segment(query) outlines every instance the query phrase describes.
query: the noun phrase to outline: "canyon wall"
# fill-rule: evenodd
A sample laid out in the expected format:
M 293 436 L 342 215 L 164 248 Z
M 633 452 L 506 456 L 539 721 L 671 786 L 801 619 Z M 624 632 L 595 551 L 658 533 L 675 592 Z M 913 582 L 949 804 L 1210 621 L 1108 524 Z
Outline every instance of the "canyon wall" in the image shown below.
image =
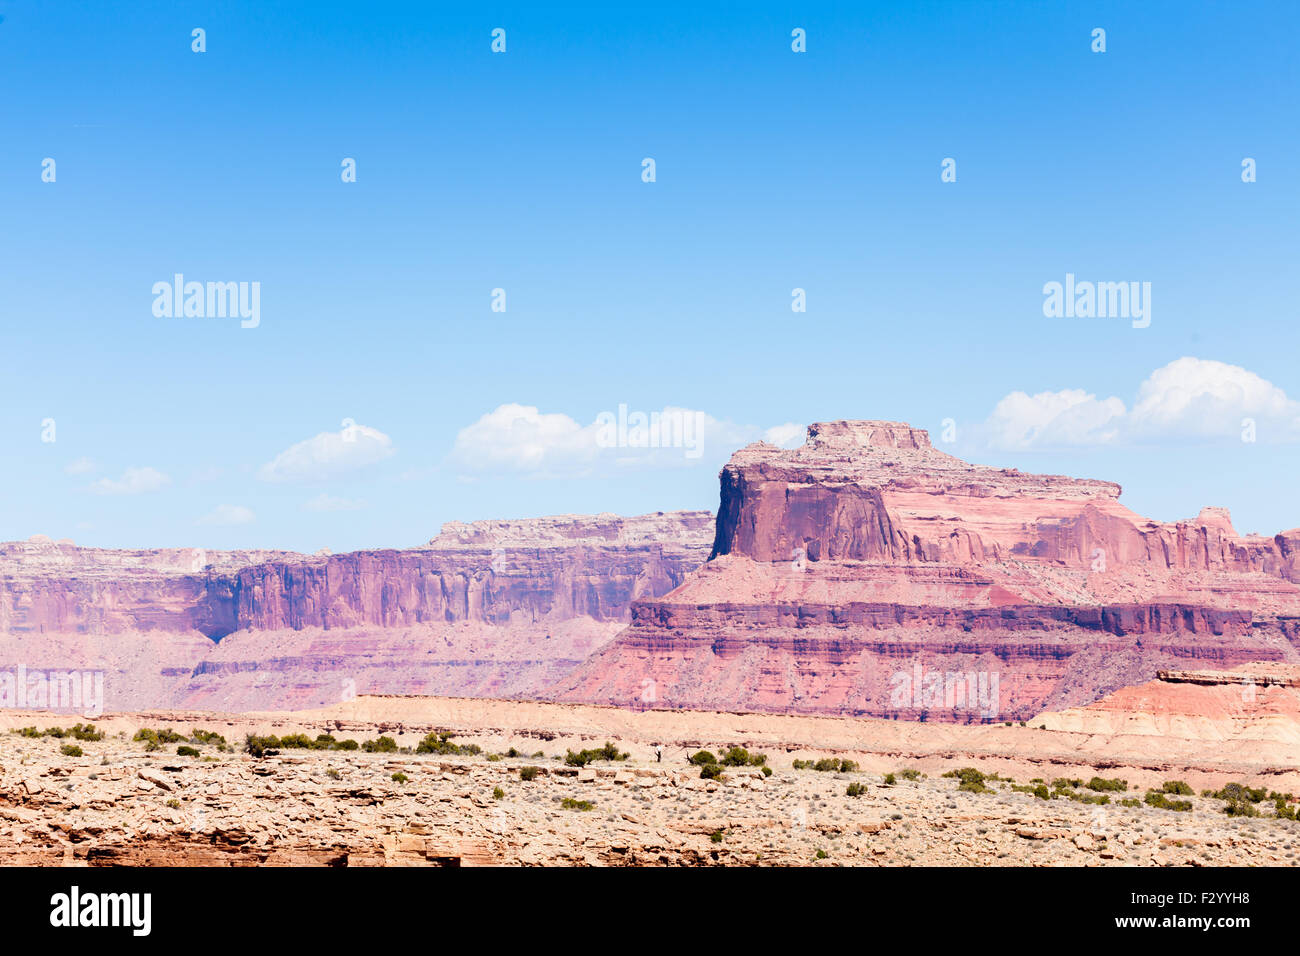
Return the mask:
M 631 626 L 558 685 L 560 699 L 634 706 L 849 714 L 966 722 L 1026 719 L 1043 710 L 1085 704 L 1119 687 L 1151 680 L 1158 670 L 1296 659 L 1300 630 L 1300 528 L 1271 537 L 1237 535 L 1225 508 L 1206 508 L 1193 520 L 1160 524 L 1125 509 L 1116 483 L 977 466 L 932 448 L 926 432 L 898 422 L 843 421 L 810 425 L 805 445 L 790 451 L 759 442 L 738 451 L 720 473 L 721 495 L 711 560 L 673 592 L 633 603 Z
M 40 539 L 0 545 L 0 670 L 102 670 L 107 707 L 210 706 L 231 709 L 320 706 L 364 692 L 535 696 L 629 623 L 631 601 L 668 592 L 707 557 L 714 521 L 710 512 L 681 512 L 626 518 L 608 515 L 449 524 L 424 548 L 312 555 L 283 552 L 217 552 L 192 549 L 117 552 Z

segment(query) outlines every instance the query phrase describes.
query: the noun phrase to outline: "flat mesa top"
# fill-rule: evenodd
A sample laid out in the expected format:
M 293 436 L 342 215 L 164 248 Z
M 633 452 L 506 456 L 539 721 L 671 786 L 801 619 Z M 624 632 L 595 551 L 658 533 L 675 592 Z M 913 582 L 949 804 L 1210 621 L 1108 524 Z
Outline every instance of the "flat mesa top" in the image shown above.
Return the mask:
M 1033 475 L 1010 469 L 973 464 L 934 448 L 927 431 L 907 423 L 879 420 L 842 420 L 809 424 L 805 444 L 789 451 L 765 442 L 755 442 L 733 454 L 727 469 L 757 472 L 762 478 L 795 482 L 849 482 L 907 491 L 959 494 L 978 497 L 1017 497 L 1117 499 L 1122 491 L 1117 483 L 1057 475 Z

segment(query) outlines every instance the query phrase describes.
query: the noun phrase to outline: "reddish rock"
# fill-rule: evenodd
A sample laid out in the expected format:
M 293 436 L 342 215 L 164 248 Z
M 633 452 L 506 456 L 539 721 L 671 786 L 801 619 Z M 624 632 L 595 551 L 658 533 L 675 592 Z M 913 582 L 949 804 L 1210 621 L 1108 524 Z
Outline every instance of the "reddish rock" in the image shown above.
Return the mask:
M 39 540 L 0 545 L 0 671 L 18 668 L 103 670 L 107 709 L 208 706 L 236 710 L 275 707 L 316 707 L 364 692 L 532 696 L 566 673 L 629 622 L 631 601 L 668 592 L 707 557 L 714 521 L 710 512 L 678 512 L 628 518 L 606 515 L 450 524 L 424 548 L 312 556 L 281 552 L 207 552 L 197 549 L 114 551 Z
M 1217 667 L 1295 658 L 1300 626 L 1300 528 L 1271 537 L 1237 535 L 1225 508 L 1206 508 L 1196 519 L 1171 523 L 1152 522 L 1122 506 L 1117 484 L 973 465 L 932 448 L 927 433 L 899 422 L 814 423 L 802 448 L 784 451 L 760 441 L 737 452 L 721 473 L 721 499 L 711 560 L 671 593 L 632 604 L 632 626 L 559 685 L 561 699 L 640 706 L 825 712 L 950 721 L 1010 720 L 1091 701 L 1118 687 L 1150 680 L 1160 668 L 1177 669 L 1202 660 Z

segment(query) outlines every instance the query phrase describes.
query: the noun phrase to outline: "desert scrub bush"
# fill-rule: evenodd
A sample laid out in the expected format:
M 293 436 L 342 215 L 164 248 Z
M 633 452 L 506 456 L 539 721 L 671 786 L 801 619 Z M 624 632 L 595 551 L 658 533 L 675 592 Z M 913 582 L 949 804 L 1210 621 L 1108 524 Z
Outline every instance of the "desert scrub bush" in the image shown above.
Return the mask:
M 178 756 L 183 756 L 196 757 L 200 756 L 200 752 L 196 748 L 185 745 L 177 746 L 176 752 Z
M 398 771 L 391 774 L 391 778 L 395 783 L 403 784 L 409 781 L 409 777 L 405 773 Z
M 909 781 L 914 781 L 918 779 L 922 776 L 919 770 L 908 768 L 904 768 L 904 769 L 897 771 L 897 775 Z
M 594 809 L 594 803 L 587 800 L 579 800 L 572 798 L 566 797 L 561 800 L 560 804 L 563 809 L 574 810 L 585 812 Z
M 815 859 L 819 860 L 823 860 L 829 858 L 829 854 L 821 848 L 818 848 L 815 853 Z
M 766 755 L 757 753 L 752 754 L 745 748 L 736 746 L 729 749 L 718 761 L 724 766 L 763 766 L 766 762 Z
M 886 773 L 883 778 L 883 786 L 892 786 L 896 784 L 896 775 L 893 773 Z
M 941 776 L 945 778 L 955 778 L 960 780 L 958 790 L 967 792 L 980 793 L 991 792 L 989 787 L 985 787 L 986 775 L 975 768 L 966 767 L 946 772 Z
M 1128 786 L 1126 781 L 1118 778 L 1110 779 L 1102 778 L 1095 776 L 1086 784 L 1087 788 L 1096 792 L 1122 792 L 1127 791 Z
M 1210 791 L 1204 795 L 1227 801 L 1258 803 L 1265 799 L 1268 791 L 1264 788 L 1255 789 L 1240 783 L 1229 783 L 1218 791 Z
M 723 832 L 720 830 L 715 830 L 710 835 L 711 842 L 716 843 L 722 843 L 724 838 Z
M 1149 806 L 1167 810 L 1184 812 L 1191 811 L 1192 805 L 1191 801 L 1170 800 L 1165 791 L 1152 790 L 1147 791 L 1144 798 L 1144 803 Z
M 498 800 L 502 800 L 505 796 L 505 791 L 499 786 L 495 786 L 493 792 L 493 799 Z
M 810 769 L 821 772 L 855 772 L 858 768 L 857 762 L 831 757 L 829 758 L 822 758 L 815 761 L 807 760 L 793 760 L 793 766 L 795 770 Z
M 700 779 L 710 779 L 723 780 L 723 767 L 715 762 L 701 766 Z
M 172 798 L 167 800 L 165 805 L 171 809 L 180 810 L 183 806 L 177 798 Z
M 191 734 L 190 739 L 191 743 L 202 745 L 212 745 L 217 747 L 222 750 L 227 749 L 227 742 L 225 737 L 219 733 L 213 732 L 198 728 L 193 728 Z
M 80 757 L 84 755 L 82 748 L 75 744 L 65 744 L 59 749 L 64 756 L 75 757 Z
M 717 763 L 717 756 L 710 751 L 706 750 L 701 750 L 688 757 L 688 762 L 697 766 L 701 766 Z
M 1184 796 L 1192 796 L 1194 793 L 1193 789 L 1186 783 L 1180 780 L 1175 780 L 1171 781 L 1165 781 L 1161 789 L 1163 793 Z
M 868 793 L 868 789 L 866 785 L 856 782 L 851 782 L 846 789 L 846 796 L 855 797 Z
M 1141 802 L 1135 798 L 1123 798 L 1119 800 L 1119 805 L 1132 808 L 1141 806 Z
M 1231 799 L 1226 801 L 1223 811 L 1226 815 L 1233 817 L 1258 817 L 1260 814 L 1254 803 L 1246 800 L 1241 800 Z
M 771 767 L 765 765 L 761 767 L 761 771 L 764 777 L 770 777 L 773 775 L 773 771 Z
M 520 780 L 525 782 L 534 780 L 538 776 L 539 768 L 535 766 L 526 766 L 520 768 L 519 773 Z
M 178 733 L 169 729 L 160 729 L 140 728 L 133 737 L 134 742 L 145 742 L 147 751 L 160 749 L 162 745 L 183 742 L 185 738 Z
M 497 762 L 501 760 L 502 756 L 496 753 L 489 753 L 486 757 L 487 761 L 492 762 Z
M 244 749 L 251 756 L 258 759 L 269 756 L 276 756 L 279 752 L 280 741 L 276 736 L 259 736 L 250 733 L 246 735 Z
M 338 780 L 342 779 L 342 774 L 337 769 L 330 767 L 325 770 L 325 773 L 328 778 L 332 780 Z
M 373 740 L 364 741 L 361 745 L 363 751 L 373 753 L 392 753 L 398 751 L 398 747 L 396 742 L 393 738 L 381 735 L 381 736 Z
M 426 753 L 442 755 L 470 756 L 482 754 L 481 746 L 474 744 L 458 744 L 453 741 L 450 732 L 431 732 L 418 743 L 415 749 L 416 754 L 422 754 Z
M 1056 790 L 1077 789 L 1083 786 L 1083 780 L 1076 778 L 1056 778 L 1052 783 L 1052 788 Z
M 571 750 L 566 750 L 565 763 L 570 766 L 585 766 L 589 763 L 602 760 L 607 761 L 624 761 L 630 758 L 630 754 L 619 751 L 615 745 L 607 740 L 601 748 L 591 749 L 584 749 L 575 753 Z

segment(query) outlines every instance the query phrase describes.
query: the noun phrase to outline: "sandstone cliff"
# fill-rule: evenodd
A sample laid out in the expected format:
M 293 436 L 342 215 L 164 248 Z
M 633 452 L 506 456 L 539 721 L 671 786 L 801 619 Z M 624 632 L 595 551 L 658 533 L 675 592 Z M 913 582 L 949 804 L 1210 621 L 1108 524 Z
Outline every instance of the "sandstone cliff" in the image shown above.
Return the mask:
M 310 556 L 283 552 L 111 551 L 40 540 L 0 545 L 0 669 L 103 669 L 109 707 L 220 706 L 233 708 L 320 706 L 359 692 L 534 695 L 612 637 L 629 619 L 632 600 L 667 593 L 707 557 L 713 522 L 708 511 L 627 517 L 567 516 L 507 522 L 451 523 L 424 548 Z
M 973 465 L 932 448 L 927 433 L 899 422 L 859 421 L 813 424 L 803 447 L 789 451 L 759 442 L 738 451 L 724 468 L 711 561 L 665 596 L 633 603 L 631 626 L 560 685 L 562 699 L 642 706 L 697 707 L 860 714 L 907 719 L 973 721 L 1024 719 L 1045 708 L 1084 704 L 1115 688 L 1152 679 L 1157 670 L 1208 660 L 1218 666 L 1295 658 L 1300 632 L 1300 528 L 1271 537 L 1237 535 L 1223 508 L 1206 509 L 1195 519 L 1172 523 L 1149 521 L 1121 505 L 1118 484 Z

